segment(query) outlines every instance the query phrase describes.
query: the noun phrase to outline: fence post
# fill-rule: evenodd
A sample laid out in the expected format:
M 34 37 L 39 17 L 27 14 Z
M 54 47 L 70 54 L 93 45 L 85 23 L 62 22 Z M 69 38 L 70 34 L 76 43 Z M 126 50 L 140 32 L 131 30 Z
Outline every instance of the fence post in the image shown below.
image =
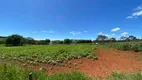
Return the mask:
M 29 80 L 33 80 L 32 72 L 30 72 L 29 75 Z

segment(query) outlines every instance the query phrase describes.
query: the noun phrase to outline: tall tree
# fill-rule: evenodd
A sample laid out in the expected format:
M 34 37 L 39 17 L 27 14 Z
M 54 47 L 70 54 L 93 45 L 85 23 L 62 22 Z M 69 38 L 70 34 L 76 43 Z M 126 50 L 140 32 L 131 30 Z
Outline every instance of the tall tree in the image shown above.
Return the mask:
M 120 39 L 122 40 L 126 40 L 128 38 L 125 36 L 121 36 Z
M 26 37 L 28 38 L 25 38 L 26 43 L 29 44 L 35 44 L 35 40 L 31 37 Z
M 115 40 L 116 42 L 116 38 L 112 38 L 114 37 L 110 38 L 110 41 L 114 42 Z
M 136 40 L 137 38 L 135 36 L 131 35 L 127 38 L 130 40 Z
M 50 43 L 50 39 L 46 39 L 45 42 L 46 46 L 47 45 Z
M 64 39 L 64 43 L 67 44 L 69 44 L 73 41 L 70 39 Z
M 101 41 L 108 40 L 108 37 L 104 35 L 98 35 L 97 39 L 95 40 Z

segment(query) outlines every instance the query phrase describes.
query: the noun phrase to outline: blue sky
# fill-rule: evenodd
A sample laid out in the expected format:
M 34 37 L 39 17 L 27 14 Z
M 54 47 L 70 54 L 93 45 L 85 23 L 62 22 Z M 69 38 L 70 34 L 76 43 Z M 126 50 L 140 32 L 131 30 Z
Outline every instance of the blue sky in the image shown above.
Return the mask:
M 110 37 L 115 37 L 117 38 L 123 35 L 123 36 L 134 35 L 140 38 L 142 38 L 142 32 L 141 34 L 142 26 L 142 0 L 1 0 L 0 3 L 0 35 L 3 36 L 7 36 L 13 34 L 18 34 L 22 35 L 26 37 L 30 36 L 36 39 L 53 39 L 51 40 L 58 39 L 70 38 L 77 39 L 96 39 L 96 36 L 100 34 L 106 35 Z

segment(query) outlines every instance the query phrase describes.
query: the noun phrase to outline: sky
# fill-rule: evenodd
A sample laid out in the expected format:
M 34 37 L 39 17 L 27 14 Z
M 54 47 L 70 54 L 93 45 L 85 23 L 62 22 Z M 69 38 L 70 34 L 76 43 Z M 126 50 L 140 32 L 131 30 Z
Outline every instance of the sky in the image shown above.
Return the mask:
M 142 0 L 0 0 L 0 36 L 7 36 L 13 34 L 19 34 L 25 37 L 32 37 L 35 39 L 48 39 L 55 40 L 59 39 L 62 40 L 66 38 L 75 39 L 90 39 L 94 40 L 99 35 L 105 35 L 109 37 L 116 37 L 118 40 L 120 36 L 125 36 L 134 35 L 138 37 L 138 38 L 142 38 Z

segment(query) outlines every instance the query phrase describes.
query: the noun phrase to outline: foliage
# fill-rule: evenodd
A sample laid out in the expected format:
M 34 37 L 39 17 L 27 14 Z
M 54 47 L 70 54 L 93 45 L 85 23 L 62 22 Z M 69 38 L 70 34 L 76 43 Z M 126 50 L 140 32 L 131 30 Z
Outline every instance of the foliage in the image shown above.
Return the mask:
M 5 65 L 0 65 L 0 77 L 1 79 L 0 80 L 29 80 L 29 74 L 32 73 L 32 76 L 33 80 L 47 80 L 47 75 L 44 75 L 46 74 L 40 71 L 35 71 L 27 70 L 23 70 L 18 67 L 4 64 Z
M 31 80 L 29 79 L 34 80 L 90 80 L 90 78 L 86 77 L 82 74 L 78 72 L 66 73 L 61 73 L 50 75 L 48 75 L 43 71 L 38 70 L 40 71 L 29 70 L 31 69 L 22 70 L 21 68 L 14 66 L 8 65 L 4 64 L 6 65 L 0 65 L 0 78 L 1 78 L 0 80 Z
M 107 76 L 109 77 L 103 80 L 142 80 L 142 73 L 140 72 L 138 72 L 134 74 L 125 74 L 117 72 L 113 72 L 110 76 Z
M 137 40 L 137 38 L 135 36 L 131 35 L 127 38 L 130 40 Z
M 142 51 L 142 43 L 140 42 L 121 42 L 119 43 L 108 43 L 107 46 L 114 48 L 116 48 L 120 50 L 126 51 L 130 50 L 133 51 L 138 52 Z
M 107 40 L 109 38 L 107 36 L 103 35 L 98 35 L 97 39 L 95 40 L 102 41 Z
M 0 58 L 7 58 L 16 60 L 26 62 L 28 62 L 32 64 L 39 62 L 43 63 L 47 63 L 52 64 L 54 65 L 62 62 L 66 60 L 66 61 L 72 59 L 76 57 L 81 58 L 81 57 L 85 57 L 89 56 L 89 58 L 93 58 L 94 59 L 96 58 L 95 54 L 92 54 L 91 51 L 95 48 L 97 47 L 95 45 L 87 44 L 78 44 L 76 45 L 34 45 L 28 46 L 27 44 L 27 46 L 11 47 L 1 47 L 0 50 Z
M 81 39 L 79 40 L 73 40 L 73 42 L 78 44 L 81 43 L 92 43 L 92 40 L 87 40 L 83 39 L 85 40 Z
M 5 43 L 7 47 L 8 46 L 22 46 L 24 43 L 24 38 L 22 36 L 15 34 L 14 35 L 8 36 Z
M 113 37 L 109 39 L 111 42 L 115 42 L 116 40 L 116 38 L 113 38 Z
M 35 40 L 33 38 L 29 37 L 25 38 L 26 45 L 27 44 L 31 44 L 29 45 L 35 44 Z
M 45 39 L 47 40 L 42 40 L 36 41 L 37 43 L 35 44 L 42 45 L 49 45 L 50 41 L 49 39 Z
M 47 78 L 50 80 L 91 80 L 91 78 L 86 77 L 82 74 L 78 72 L 74 72 L 70 73 L 60 73 L 52 75 Z
M 64 43 L 67 44 L 69 44 L 73 41 L 70 39 L 64 39 Z
M 64 44 L 64 41 L 60 40 L 55 40 L 50 42 L 53 44 Z

